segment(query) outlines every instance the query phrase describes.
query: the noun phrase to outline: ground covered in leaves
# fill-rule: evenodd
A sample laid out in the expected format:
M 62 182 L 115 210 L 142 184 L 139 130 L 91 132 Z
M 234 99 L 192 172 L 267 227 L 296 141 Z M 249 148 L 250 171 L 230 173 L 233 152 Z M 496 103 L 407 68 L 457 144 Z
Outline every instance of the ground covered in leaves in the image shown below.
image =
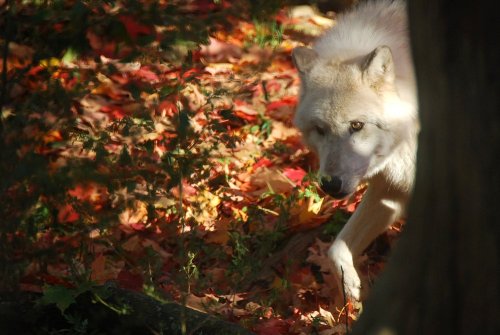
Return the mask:
M 10 40 L 7 67 L 9 77 L 8 102 L 2 109 L 3 144 L 14 159 L 2 171 L 13 177 L 1 186 L 6 221 L 16 223 L 1 234 L 7 260 L 15 265 L 16 280 L 22 290 L 43 292 L 64 311 L 69 303 L 64 297 L 113 280 L 122 288 L 140 291 L 163 300 L 172 300 L 238 323 L 258 334 L 345 334 L 345 323 L 357 319 L 357 308 L 346 306 L 341 289 L 330 272 L 326 251 L 330 243 L 360 201 L 362 188 L 350 200 L 336 201 L 321 193 L 315 181 L 316 159 L 301 142 L 301 134 L 291 125 L 300 84 L 289 53 L 296 45 L 307 45 L 320 33 L 334 24 L 335 20 L 303 10 L 283 8 L 265 24 L 228 15 L 228 25 L 214 26 L 204 43 L 176 44 L 164 51 L 155 42 L 161 34 L 178 29 L 169 24 L 151 24 L 130 10 L 114 17 L 129 41 L 147 40 L 137 49 L 115 41 L 98 22 L 87 29 L 83 37 L 90 45 L 86 55 L 64 47 L 58 56 L 43 57 L 34 46 L 17 39 Z M 375 242 L 363 257 L 361 272 L 370 282 L 382 268 L 389 243 L 397 232 L 396 228 Z M 217 13 L 230 6 L 227 2 L 191 1 L 179 10 L 202 25 L 208 13 Z M 49 29 L 66 33 L 67 20 L 51 18 Z M 96 17 L 121 12 L 111 5 L 93 13 Z M 19 13 L 28 16 L 34 7 Z M 24 33 L 19 27 L 16 37 Z

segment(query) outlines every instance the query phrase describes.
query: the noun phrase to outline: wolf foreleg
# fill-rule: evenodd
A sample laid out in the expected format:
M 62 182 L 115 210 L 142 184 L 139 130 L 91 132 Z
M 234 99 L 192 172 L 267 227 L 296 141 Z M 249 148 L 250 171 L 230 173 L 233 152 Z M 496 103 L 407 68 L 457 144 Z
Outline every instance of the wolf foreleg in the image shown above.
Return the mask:
M 343 286 L 348 297 L 355 300 L 360 300 L 361 294 L 361 281 L 354 264 L 355 260 L 374 239 L 382 233 L 402 215 L 405 205 L 407 197 L 405 193 L 390 189 L 386 182 L 381 185 L 374 184 L 370 185 L 361 203 L 358 208 L 340 232 L 333 243 L 329 250 L 329 257 L 333 261 L 334 269 L 341 285 L 344 278 Z

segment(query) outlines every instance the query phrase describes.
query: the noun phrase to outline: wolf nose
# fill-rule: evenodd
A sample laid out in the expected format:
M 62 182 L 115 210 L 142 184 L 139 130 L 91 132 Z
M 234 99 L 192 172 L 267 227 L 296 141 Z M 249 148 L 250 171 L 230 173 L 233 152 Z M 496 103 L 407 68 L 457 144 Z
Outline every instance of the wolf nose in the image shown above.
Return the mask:
M 332 196 L 336 198 L 342 198 L 347 195 L 346 193 L 342 192 L 341 193 L 342 185 L 342 180 L 338 177 L 334 176 L 332 177 L 322 177 L 321 180 L 321 187 L 323 191 Z

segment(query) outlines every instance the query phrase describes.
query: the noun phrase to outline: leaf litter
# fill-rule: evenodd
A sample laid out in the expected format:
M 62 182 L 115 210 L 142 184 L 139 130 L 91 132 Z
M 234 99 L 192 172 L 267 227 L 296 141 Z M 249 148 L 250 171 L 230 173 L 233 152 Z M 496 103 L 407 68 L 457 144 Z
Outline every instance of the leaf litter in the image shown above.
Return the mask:
M 313 173 L 317 164 L 312 153 L 301 143 L 300 134 L 291 123 L 297 101 L 299 80 L 289 57 L 292 48 L 310 41 L 312 36 L 332 25 L 332 21 L 322 17 L 290 16 L 280 12 L 277 19 L 286 28 L 281 43 L 273 47 L 249 44 L 256 32 L 255 24 L 237 20 L 230 34 L 222 30 L 214 33 L 207 43 L 194 51 L 191 67 L 181 67 L 146 59 L 142 62 L 119 62 L 113 49 L 102 39 L 90 31 L 87 36 L 93 49 L 100 55 L 100 62 L 76 60 L 51 64 L 57 68 L 51 75 L 69 89 L 73 84 L 67 73 L 76 69 L 84 77 L 94 71 L 96 76 L 88 81 L 88 93 L 74 102 L 75 132 L 63 135 L 57 128 L 43 133 L 39 151 L 50 153 L 59 141 L 72 137 L 54 154 L 53 171 L 64 168 L 72 158 L 96 161 L 104 148 L 123 164 L 112 171 L 103 164 L 98 172 L 118 180 L 114 186 L 98 182 L 80 183 L 66 191 L 72 202 L 58 204 L 57 220 L 63 225 L 74 225 L 84 222 L 87 236 L 70 235 L 64 240 L 48 229 L 36 237 L 39 248 L 58 246 L 58 250 L 79 245 L 84 238 L 89 249 L 69 265 L 64 257 L 56 257 L 51 266 L 44 270 L 34 263 L 27 267 L 21 285 L 27 290 L 41 291 L 44 284 L 58 283 L 71 288 L 70 275 L 71 267 L 88 274 L 91 281 L 101 284 L 111 280 L 128 289 L 141 290 L 148 284 L 160 293 L 194 308 L 221 316 L 249 327 L 258 334 L 345 334 L 345 312 L 351 322 L 356 319 L 360 306 L 344 306 L 342 292 L 331 272 L 327 250 L 336 233 L 361 200 L 363 187 L 349 200 L 335 201 L 318 190 Z M 385 262 L 384 255 L 372 244 L 362 258 L 362 273 L 371 280 L 376 277 Z M 12 50 L 7 69 L 23 67 L 30 62 L 33 51 L 27 46 L 11 44 Z M 132 40 L 152 32 L 152 26 L 139 24 L 132 16 L 120 16 Z M 393 230 L 374 244 L 390 245 L 398 231 Z M 183 171 L 182 160 L 197 160 L 196 169 Z M 143 174 L 156 174 L 160 187 L 152 187 Z M 170 167 L 177 173 L 176 178 L 162 170 L 165 161 L 175 162 Z M 92 146 L 101 136 L 107 136 L 105 148 Z M 99 217 L 114 221 L 111 227 L 100 227 Z M 90 207 L 89 216 L 81 216 L 80 206 Z M 42 64 L 31 71 L 33 78 L 47 64 Z M 34 79 L 25 83 L 30 90 L 39 84 Z M 57 301 L 66 309 L 72 297 Z M 148 126 L 144 126 L 142 118 L 149 114 Z M 147 150 L 138 150 L 140 145 L 150 145 Z M 117 213 L 106 217 L 105 211 Z M 142 159 L 143 163 L 127 166 Z

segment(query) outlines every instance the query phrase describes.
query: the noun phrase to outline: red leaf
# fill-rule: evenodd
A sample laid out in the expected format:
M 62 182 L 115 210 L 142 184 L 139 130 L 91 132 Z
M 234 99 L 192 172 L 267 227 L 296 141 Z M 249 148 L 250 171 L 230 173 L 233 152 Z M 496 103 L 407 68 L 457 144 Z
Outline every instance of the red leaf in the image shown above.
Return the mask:
M 161 102 L 160 103 L 157 107 L 157 111 L 160 115 L 161 114 L 165 113 L 165 116 L 169 116 L 170 117 L 174 115 L 174 114 L 178 112 L 178 109 L 176 103 L 171 101 L 165 100 Z
M 64 27 L 64 24 L 62 23 L 56 23 L 54 24 L 53 25 L 53 29 L 57 32 L 59 33 L 63 31 Z
M 219 1 L 217 4 L 215 1 L 211 0 L 194 0 L 196 1 L 192 1 L 188 2 L 187 9 L 188 9 L 193 12 L 206 13 L 214 11 L 218 9 L 229 8 L 231 4 L 227 1 Z
M 269 167 L 273 165 L 273 163 L 272 161 L 265 157 L 264 157 L 260 159 L 253 165 L 253 170 L 255 170 L 261 167 L 266 166 L 264 167 Z
M 192 68 L 182 73 L 182 78 L 183 80 L 195 78 L 199 79 L 202 75 L 206 74 L 210 74 L 210 73 L 204 70 L 197 68 Z
M 117 277 L 118 284 L 119 283 L 122 288 L 136 291 L 140 291 L 142 289 L 144 281 L 141 275 L 132 273 L 131 272 L 126 270 L 121 270 Z
M 34 76 L 38 74 L 40 72 L 46 69 L 44 67 L 40 65 L 39 65 L 37 66 L 31 67 L 29 71 L 27 73 L 28 76 Z
M 61 223 L 69 223 L 77 221 L 79 218 L 79 214 L 76 212 L 71 204 L 67 204 L 62 206 L 59 210 L 58 215 L 58 221 Z
M 284 175 L 296 184 L 300 186 L 304 177 L 307 173 L 301 168 L 295 168 L 297 169 L 291 168 L 285 168 L 283 171 L 283 175 Z
M 101 112 L 107 113 L 111 115 L 113 117 L 111 118 L 119 119 L 123 118 L 127 114 L 123 108 L 118 106 L 110 105 L 109 106 L 105 106 L 101 107 Z
M 86 38 L 87 38 L 91 47 L 96 53 L 104 56 L 110 58 L 118 58 L 123 57 L 131 52 L 131 48 L 126 46 L 120 47 L 118 51 L 117 47 L 117 43 L 114 41 L 106 40 L 101 36 L 93 32 L 89 29 L 86 34 Z
M 297 104 L 297 98 L 295 97 L 284 97 L 284 98 L 278 101 L 276 101 L 272 102 L 267 105 L 267 109 L 268 111 L 277 109 L 282 107 L 285 106 L 285 107 L 294 106 Z
M 148 67 L 141 67 L 140 69 L 134 72 L 133 73 L 134 76 L 139 77 L 139 78 L 151 83 L 152 82 L 158 82 L 159 80 L 159 78 L 156 73 L 152 72 Z
M 234 114 L 239 117 L 248 121 L 253 121 L 257 118 L 258 112 L 251 106 L 245 102 L 241 100 L 235 100 L 234 103 Z
M 147 228 L 146 227 L 143 222 L 139 222 L 137 223 L 133 223 L 129 225 L 135 230 L 138 231 L 143 231 Z
M 259 324 L 255 329 L 256 334 L 261 335 L 271 335 L 284 334 L 288 334 L 289 326 L 284 320 L 276 319 L 269 319 Z
M 290 278 L 289 280 L 293 283 L 308 287 L 312 285 L 314 281 L 314 276 L 311 271 L 310 267 L 306 267 L 298 269 L 297 269 L 291 273 Z
M 71 283 L 64 279 L 53 275 L 47 274 L 41 274 L 40 276 L 44 283 L 51 285 L 56 285 L 63 286 L 69 288 L 73 287 L 73 285 Z
M 153 33 L 153 28 L 144 24 L 140 23 L 134 18 L 132 16 L 126 15 L 120 15 L 119 19 L 126 29 L 128 34 L 132 39 L 136 39 L 139 35 L 149 35 Z
M 285 122 L 289 122 L 293 118 L 293 114 L 295 110 L 295 107 L 297 103 L 297 97 L 285 97 L 283 99 L 269 103 L 266 107 L 266 110 L 269 115 L 275 119 L 284 121 Z

